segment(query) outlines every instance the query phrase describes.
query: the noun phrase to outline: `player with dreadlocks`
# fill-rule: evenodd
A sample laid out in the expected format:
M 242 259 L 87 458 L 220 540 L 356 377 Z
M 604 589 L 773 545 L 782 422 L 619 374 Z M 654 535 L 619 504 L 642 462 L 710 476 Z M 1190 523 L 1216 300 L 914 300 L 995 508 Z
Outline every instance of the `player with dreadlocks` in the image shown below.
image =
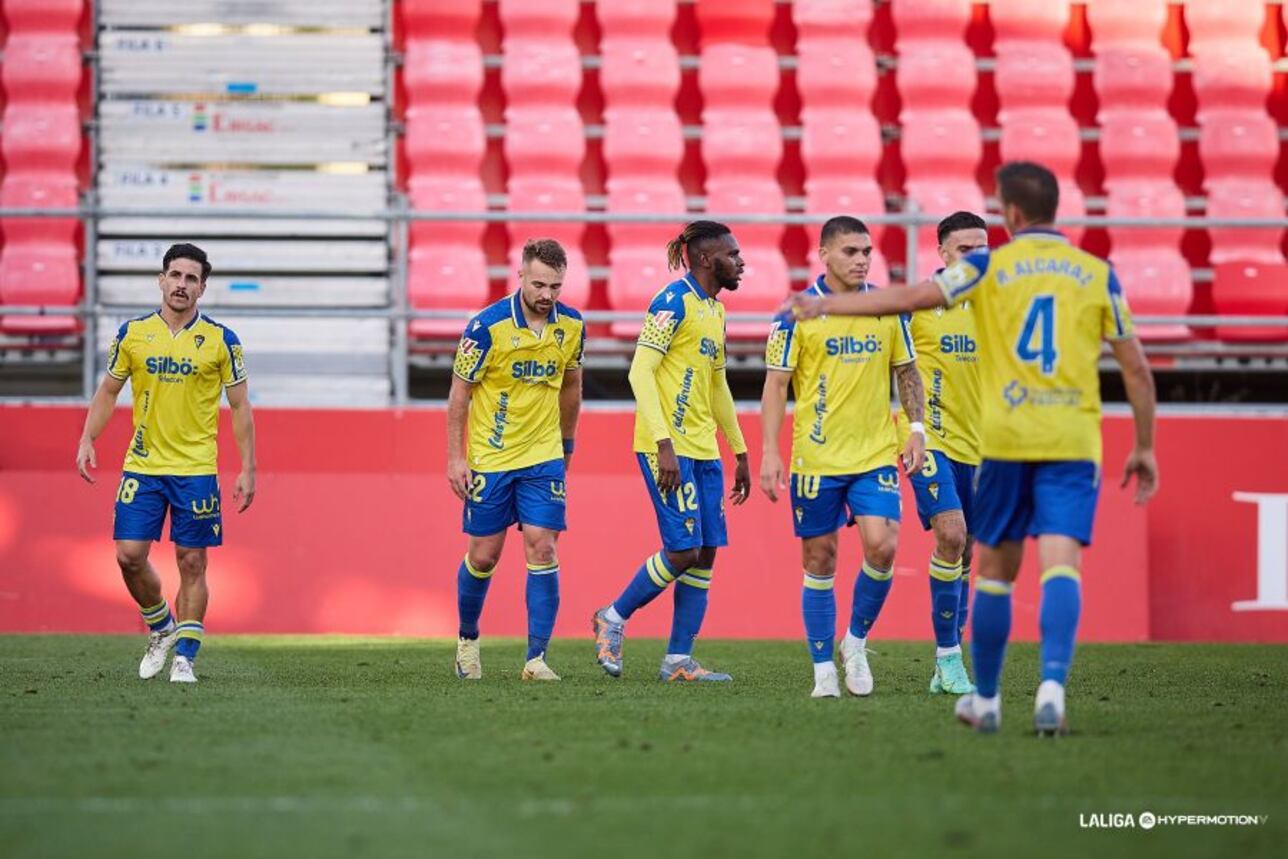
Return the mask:
M 731 501 L 738 506 L 747 500 L 750 487 L 749 460 L 725 373 L 725 320 L 719 292 L 737 290 L 744 267 L 738 243 L 726 225 L 711 221 L 692 221 L 666 248 L 671 270 L 688 268 L 683 277 L 666 285 L 650 302 L 628 377 L 637 403 L 633 447 L 658 520 L 663 549 L 645 559 L 619 598 L 593 616 L 598 662 L 614 678 L 622 674 L 622 641 L 625 624 L 632 614 L 676 582 L 672 632 L 659 677 L 666 681 L 729 681 L 730 675 L 705 670 L 692 657 L 693 644 L 705 615 L 717 547 L 727 545 L 722 464 L 715 431 L 719 428 L 737 458 Z

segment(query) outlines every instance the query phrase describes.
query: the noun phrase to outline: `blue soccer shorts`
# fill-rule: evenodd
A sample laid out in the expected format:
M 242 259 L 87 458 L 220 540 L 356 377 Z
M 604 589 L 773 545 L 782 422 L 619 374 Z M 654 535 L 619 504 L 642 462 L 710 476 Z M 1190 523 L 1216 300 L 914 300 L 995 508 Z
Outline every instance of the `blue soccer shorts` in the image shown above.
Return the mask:
M 516 523 L 557 531 L 566 530 L 566 492 L 564 459 L 560 458 L 518 469 L 494 472 L 473 472 L 463 513 L 463 531 L 472 536 L 487 536 L 499 533 Z
M 1090 544 L 1101 476 L 1098 463 L 1086 460 L 1037 462 L 1022 462 L 985 459 L 978 469 L 975 488 L 972 532 L 977 541 L 988 546 L 995 546 L 1002 542 L 1023 540 L 1026 536 L 1061 535 L 1076 539 L 1084 546 Z
M 699 460 L 677 456 L 680 469 L 680 487 L 662 496 L 657 487 L 657 459 L 655 454 L 637 453 L 637 460 L 654 508 L 664 549 L 669 552 L 684 551 L 704 546 L 720 547 L 728 544 L 725 511 L 723 472 L 721 460 Z
M 119 485 L 114 508 L 113 540 L 160 541 L 167 510 L 171 521 L 170 540 L 177 545 L 190 548 L 221 546 L 223 534 L 220 491 L 217 475 L 177 476 L 159 476 L 125 472 Z
M 977 466 L 953 460 L 940 451 L 927 450 L 923 468 L 909 478 L 914 491 L 918 516 L 924 529 L 931 530 L 931 517 L 947 511 L 961 510 L 970 532 L 973 509 L 973 487 Z
M 832 533 L 860 516 L 882 517 L 898 522 L 901 516 L 901 501 L 898 470 L 893 466 L 884 466 L 862 473 L 833 476 L 793 474 L 790 481 L 791 506 L 795 535 L 802 539 Z

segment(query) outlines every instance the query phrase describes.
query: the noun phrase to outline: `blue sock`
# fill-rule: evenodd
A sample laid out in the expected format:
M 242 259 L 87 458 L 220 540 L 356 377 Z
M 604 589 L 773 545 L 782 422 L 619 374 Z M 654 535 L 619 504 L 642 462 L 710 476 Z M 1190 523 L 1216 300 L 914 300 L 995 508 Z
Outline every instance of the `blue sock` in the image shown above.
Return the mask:
M 177 628 L 178 635 L 175 647 L 175 654 L 191 660 L 195 660 L 204 636 L 204 625 L 199 621 L 181 621 Z
M 712 569 L 690 568 L 678 577 L 674 594 L 673 624 L 667 654 L 691 654 L 695 638 L 699 632 L 707 609 Z
M 958 615 L 960 596 L 961 570 L 960 560 L 955 564 L 948 564 L 932 554 L 929 564 L 929 582 L 932 607 L 932 624 L 938 648 L 950 648 L 960 645 Z
M 971 652 L 976 675 L 977 692 L 983 697 L 991 698 L 997 695 L 1011 624 L 1012 614 L 1011 583 L 983 579 L 977 583 L 973 619 Z
M 479 620 L 490 583 L 492 571 L 481 572 L 474 569 L 466 558 L 461 563 L 458 569 L 457 585 L 458 595 L 459 637 L 469 639 L 477 639 L 479 635 Z
M 1042 590 L 1039 621 L 1041 635 L 1040 654 L 1041 679 L 1065 684 L 1073 658 L 1075 641 L 1081 606 L 1079 572 L 1071 566 L 1054 566 L 1045 571 L 1041 576 Z
M 892 586 L 892 570 L 879 570 L 865 561 L 855 583 L 852 613 L 849 630 L 852 635 L 859 638 L 866 638 L 877 618 Z
M 175 620 L 167 601 L 163 598 L 161 602 L 154 606 L 148 607 L 140 607 L 140 614 L 152 633 L 171 630 L 175 625 Z
M 647 559 L 636 572 L 624 591 L 612 604 L 622 619 L 628 619 L 636 610 L 649 603 L 664 591 L 669 584 L 675 580 L 675 573 L 666 557 L 665 552 L 658 552 Z
M 528 646 L 526 659 L 532 659 L 546 652 L 552 632 L 560 602 L 558 573 L 560 564 L 556 561 L 546 566 L 536 566 L 529 564 L 526 585 L 526 601 L 528 616 Z
M 809 650 L 813 662 L 817 664 L 831 662 L 834 658 L 834 643 L 836 627 L 836 604 L 834 588 L 834 576 L 817 576 L 805 571 L 802 593 L 802 612 Z
M 959 642 L 964 641 L 969 614 L 968 610 L 970 594 L 970 567 L 963 563 L 962 574 L 960 581 L 960 598 L 957 618 Z

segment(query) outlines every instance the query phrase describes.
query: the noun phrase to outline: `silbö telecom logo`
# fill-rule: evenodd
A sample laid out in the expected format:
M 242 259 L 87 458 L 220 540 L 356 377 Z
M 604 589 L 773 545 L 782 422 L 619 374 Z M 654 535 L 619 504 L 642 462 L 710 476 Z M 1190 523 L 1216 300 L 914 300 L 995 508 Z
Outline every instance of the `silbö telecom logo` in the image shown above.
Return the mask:
M 1079 813 L 1079 827 L 1083 829 L 1125 829 L 1136 828 L 1148 830 L 1166 826 L 1260 826 L 1268 822 L 1269 815 L 1260 814 L 1157 814 L 1146 810 L 1138 814 L 1128 813 Z

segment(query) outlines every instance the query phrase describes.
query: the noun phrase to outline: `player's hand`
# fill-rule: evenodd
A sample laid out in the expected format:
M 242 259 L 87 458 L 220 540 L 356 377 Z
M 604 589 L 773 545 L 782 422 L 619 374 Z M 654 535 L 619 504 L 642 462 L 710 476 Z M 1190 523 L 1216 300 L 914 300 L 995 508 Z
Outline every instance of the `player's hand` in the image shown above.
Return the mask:
M 449 460 L 447 471 L 447 479 L 452 490 L 461 501 L 467 501 L 469 487 L 472 475 L 464 458 Z
M 1159 479 L 1157 462 L 1152 449 L 1135 449 L 1128 457 L 1125 464 L 1121 487 L 1126 488 L 1134 475 L 1137 482 L 1135 496 L 1135 504 L 1144 505 L 1157 492 Z
M 911 476 L 921 471 L 924 465 L 926 456 L 925 437 L 919 432 L 912 432 L 908 439 L 901 459 L 906 475 Z
M 778 498 L 778 491 L 786 489 L 781 458 L 776 449 L 763 454 L 760 472 L 760 488 L 772 502 L 776 502 Z
M 254 471 L 243 470 L 237 478 L 234 489 L 234 500 L 238 503 L 237 512 L 242 513 L 252 505 L 256 492 L 256 477 Z
M 792 314 L 797 320 L 813 319 L 823 314 L 823 298 L 810 295 L 803 292 L 797 292 L 784 301 L 778 312 L 784 314 Z
M 680 484 L 680 468 L 671 439 L 664 439 L 658 442 L 657 467 L 657 485 L 659 494 L 663 495 L 678 488 Z
M 750 471 L 748 455 L 744 452 L 736 456 L 734 483 L 730 498 L 735 506 L 745 503 L 750 495 Z
M 88 469 L 97 468 L 96 455 L 92 441 L 83 438 L 79 443 L 76 460 L 77 469 L 81 477 L 90 484 L 97 482 Z

